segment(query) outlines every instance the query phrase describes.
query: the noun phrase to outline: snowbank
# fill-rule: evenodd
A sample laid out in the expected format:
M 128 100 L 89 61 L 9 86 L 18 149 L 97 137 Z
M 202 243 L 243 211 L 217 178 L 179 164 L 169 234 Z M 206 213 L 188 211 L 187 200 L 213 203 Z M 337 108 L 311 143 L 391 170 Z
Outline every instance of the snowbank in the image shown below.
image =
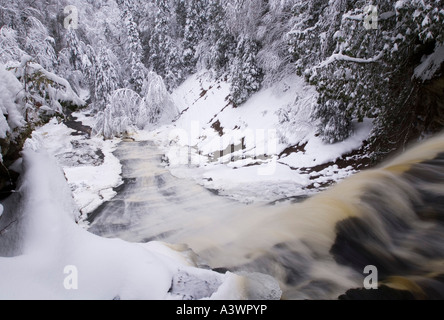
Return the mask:
M 222 274 L 207 270 L 197 268 L 191 253 L 183 247 L 175 247 L 156 242 L 145 244 L 132 244 L 120 240 L 100 238 L 89 233 L 74 223 L 79 213 L 72 198 L 70 189 L 61 170 L 54 159 L 44 152 L 35 152 L 28 147 L 23 153 L 23 177 L 19 191 L 21 195 L 17 208 L 22 209 L 23 239 L 23 254 L 12 258 L 0 258 L 0 299 L 96 299 L 100 300 L 121 299 L 234 299 L 248 298 L 249 286 L 262 285 L 249 278 L 230 273 Z M 270 290 L 262 288 L 263 297 L 270 298 Z M 272 297 L 276 299 L 280 298 L 280 291 L 273 290 Z

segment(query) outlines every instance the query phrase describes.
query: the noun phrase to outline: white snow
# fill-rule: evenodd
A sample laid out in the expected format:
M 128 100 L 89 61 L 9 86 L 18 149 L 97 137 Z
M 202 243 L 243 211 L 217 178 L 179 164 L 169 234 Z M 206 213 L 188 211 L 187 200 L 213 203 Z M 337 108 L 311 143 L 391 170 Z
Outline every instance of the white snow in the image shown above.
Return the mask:
M 185 247 L 175 247 L 156 242 L 145 244 L 134 244 L 114 239 L 104 239 L 91 234 L 74 223 L 79 214 L 62 171 L 54 160 L 44 151 L 35 152 L 28 147 L 23 153 L 24 175 L 20 186 L 23 230 L 21 234 L 23 241 L 23 253 L 19 256 L 7 258 L 0 258 L 0 299 L 54 300 L 87 299 L 101 300 L 128 299 L 162 300 L 191 298 L 204 299 L 248 299 L 249 285 L 253 288 L 259 287 L 262 297 L 279 299 L 281 292 L 276 290 L 276 282 L 272 283 L 272 291 L 263 288 L 261 284 L 248 278 L 230 273 L 223 274 L 197 268 Z
M 5 138 L 7 133 L 11 133 L 13 129 L 23 126 L 25 122 L 23 115 L 24 112 L 23 107 L 19 102 L 22 97 L 22 90 L 23 88 L 21 84 L 11 72 L 7 71 L 4 65 L 0 64 L 0 138 Z M 7 115 L 7 120 L 5 116 L 5 115 Z
M 294 153 L 283 159 L 279 162 L 295 167 L 302 167 L 307 168 L 327 163 L 335 160 L 340 156 L 348 153 L 361 147 L 363 141 L 368 137 L 372 127 L 372 123 L 370 119 L 366 119 L 363 123 L 354 123 L 355 131 L 353 135 L 344 141 L 334 144 L 326 144 L 316 137 L 312 136 L 308 138 L 304 153 Z
M 152 129 L 159 126 L 171 123 L 178 116 L 178 111 L 167 90 L 162 78 L 154 72 L 150 72 L 147 79 L 144 83 L 142 90 L 142 96 L 130 89 L 119 89 L 114 91 L 110 97 L 109 102 L 104 111 L 100 112 L 97 116 L 97 122 L 93 125 L 94 131 L 108 139 L 116 137 L 120 137 L 124 134 L 130 134 L 138 129 Z
M 379 54 L 371 58 L 365 59 L 361 58 L 357 58 L 346 55 L 342 53 L 337 53 L 333 54 L 328 58 L 320 64 L 315 68 L 322 68 L 336 61 L 344 61 L 356 63 L 373 63 L 379 60 L 384 56 L 384 52 L 382 50 Z
M 81 220 L 101 205 L 103 202 L 111 200 L 116 194 L 113 189 L 123 183 L 121 176 L 121 165 L 119 161 L 113 154 L 120 140 L 119 139 L 109 140 L 104 140 L 99 137 L 92 137 L 89 139 L 84 136 L 76 136 L 70 135 L 75 131 L 54 119 L 46 125 L 38 129 L 33 133 L 32 138 L 27 140 L 26 145 L 33 150 L 45 150 L 51 155 L 57 158 L 59 165 L 61 166 L 73 192 L 73 196 L 78 208 L 82 214 Z M 100 157 L 97 152 L 103 153 L 103 163 Z M 87 117 L 83 116 L 81 120 L 86 122 Z
M 438 46 L 432 54 L 426 57 L 422 63 L 414 70 L 414 77 L 423 81 L 431 80 L 444 62 L 444 46 Z
M 299 77 L 295 76 L 288 77 L 270 87 L 260 90 L 244 104 L 234 109 L 229 102 L 229 82 L 213 79 L 210 72 L 204 72 L 192 76 L 181 86 L 173 92 L 173 98 L 182 115 L 174 124 L 160 128 L 150 133 L 140 132 L 132 137 L 142 140 L 155 140 L 164 151 L 169 162 L 169 170 L 177 177 L 194 179 L 205 187 L 217 190 L 222 194 L 243 202 L 266 201 L 307 194 L 307 187 L 312 186 L 316 187 L 328 180 L 335 182 L 356 172 L 351 167 L 338 169 L 324 177 L 320 174 L 311 175 L 310 168 L 329 163 L 352 151 L 360 148 L 372 129 L 372 124 L 370 120 L 354 124 L 355 133 L 347 140 L 333 145 L 324 143 L 316 134 L 316 124 L 311 117 L 317 98 L 316 90 Z M 305 149 L 280 157 L 277 156 L 287 148 L 300 145 Z M 235 147 L 233 154 L 230 146 Z M 242 141 L 245 149 L 242 151 Z M 221 151 L 225 152 L 219 157 Z

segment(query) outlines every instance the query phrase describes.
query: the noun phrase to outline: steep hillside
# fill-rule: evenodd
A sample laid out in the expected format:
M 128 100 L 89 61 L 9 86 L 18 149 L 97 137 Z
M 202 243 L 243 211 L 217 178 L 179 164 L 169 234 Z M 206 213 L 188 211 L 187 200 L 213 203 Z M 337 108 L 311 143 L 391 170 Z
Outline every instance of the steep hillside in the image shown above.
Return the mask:
M 317 95 L 314 87 L 307 84 L 304 79 L 296 76 L 287 77 L 269 88 L 265 88 L 256 93 L 241 107 L 237 107 L 232 103 L 229 89 L 230 83 L 223 78 L 213 78 L 211 72 L 203 72 L 193 76 L 174 91 L 172 97 L 181 113 L 174 123 L 149 133 L 135 135 L 139 139 L 155 139 L 164 150 L 169 169 L 177 176 L 193 178 L 206 187 L 244 202 L 257 201 L 273 201 L 290 197 L 296 197 L 318 191 L 347 176 L 370 165 L 371 154 L 365 146 L 372 130 L 371 120 L 366 120 L 362 123 L 354 123 L 355 134 L 345 141 L 334 144 L 325 143 L 317 133 L 317 123 L 312 117 L 315 108 Z

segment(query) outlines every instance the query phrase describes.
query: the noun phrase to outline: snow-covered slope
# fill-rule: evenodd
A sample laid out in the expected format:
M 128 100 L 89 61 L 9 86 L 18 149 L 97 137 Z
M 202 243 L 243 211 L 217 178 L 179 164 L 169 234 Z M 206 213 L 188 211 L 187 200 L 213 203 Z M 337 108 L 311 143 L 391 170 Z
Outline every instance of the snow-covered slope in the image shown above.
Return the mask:
M 218 190 L 220 194 L 229 196 L 241 201 L 247 202 L 259 200 L 270 201 L 307 194 L 320 187 L 356 172 L 353 167 L 335 164 L 336 160 L 361 147 L 371 131 L 371 122 L 355 123 L 355 134 L 346 141 L 332 145 L 326 144 L 316 134 L 316 123 L 312 119 L 311 115 L 316 104 L 317 91 L 298 76 L 290 76 L 255 94 L 244 104 L 237 107 L 231 102 L 230 91 L 230 83 L 224 79 L 213 79 L 210 72 L 202 72 L 191 77 L 173 93 L 173 98 L 181 113 L 180 117 L 171 125 L 138 137 L 154 139 L 164 148 L 171 172 L 180 177 L 192 177 L 208 188 Z

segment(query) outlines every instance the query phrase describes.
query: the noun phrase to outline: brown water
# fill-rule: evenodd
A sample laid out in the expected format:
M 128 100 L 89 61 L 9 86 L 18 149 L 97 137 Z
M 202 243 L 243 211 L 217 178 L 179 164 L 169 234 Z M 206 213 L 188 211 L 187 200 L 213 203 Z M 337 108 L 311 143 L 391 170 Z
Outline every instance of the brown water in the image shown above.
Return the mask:
M 125 183 L 114 200 L 105 204 L 93 214 L 90 231 L 106 237 L 116 237 L 135 242 L 154 240 L 187 244 L 213 268 L 221 268 L 236 271 L 254 271 L 269 274 L 279 280 L 286 299 L 335 299 L 349 289 L 363 287 L 365 266 L 373 265 L 378 269 L 379 285 L 406 291 L 413 298 L 444 298 L 444 135 L 420 143 L 409 151 L 375 169 L 362 172 L 299 204 L 285 204 L 270 206 L 248 206 L 220 197 L 189 180 L 174 178 L 161 163 L 162 154 L 149 142 L 121 143 L 116 154 L 123 163 Z M 358 297 L 366 297 L 366 291 Z

